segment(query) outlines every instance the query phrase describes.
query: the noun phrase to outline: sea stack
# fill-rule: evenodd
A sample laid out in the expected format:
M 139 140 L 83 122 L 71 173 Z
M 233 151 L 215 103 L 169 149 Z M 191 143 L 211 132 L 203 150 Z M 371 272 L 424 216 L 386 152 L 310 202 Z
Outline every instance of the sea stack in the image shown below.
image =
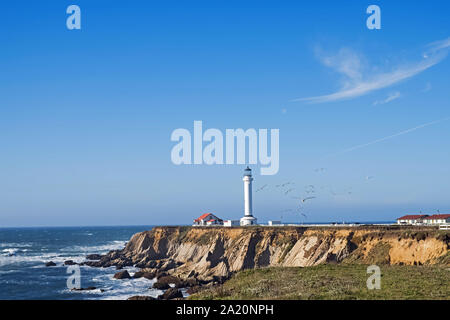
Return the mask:
M 240 225 L 243 226 L 251 225 L 255 225 L 257 224 L 257 220 L 252 214 L 252 181 L 253 181 L 251 169 L 248 166 L 244 171 L 243 179 L 244 183 L 244 215 L 245 216 L 240 219 Z

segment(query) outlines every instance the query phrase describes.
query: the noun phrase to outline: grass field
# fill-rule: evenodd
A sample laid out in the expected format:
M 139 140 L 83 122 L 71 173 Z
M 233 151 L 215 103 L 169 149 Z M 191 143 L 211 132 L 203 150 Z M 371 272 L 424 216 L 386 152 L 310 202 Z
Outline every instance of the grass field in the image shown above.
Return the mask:
M 369 276 L 366 265 L 325 264 L 312 267 L 301 268 L 297 267 L 276 267 L 248 270 L 237 273 L 229 280 L 222 285 L 204 289 L 188 298 L 191 299 L 289 299 L 362 299 L 366 300 L 379 299 L 393 299 L 397 300 L 412 299 L 450 299 L 450 268 L 443 266 L 398 266 L 380 265 L 381 271 L 381 289 L 368 290 L 366 283 Z

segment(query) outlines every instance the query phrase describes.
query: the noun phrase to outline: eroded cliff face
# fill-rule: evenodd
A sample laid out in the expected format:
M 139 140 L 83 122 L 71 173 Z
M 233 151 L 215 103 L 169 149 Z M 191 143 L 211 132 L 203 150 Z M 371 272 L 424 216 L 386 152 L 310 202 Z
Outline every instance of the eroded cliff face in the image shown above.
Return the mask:
M 215 276 L 227 277 L 233 272 L 251 268 L 271 266 L 298 266 L 305 267 L 325 263 L 351 263 L 404 264 L 408 265 L 421 264 L 448 263 L 449 234 L 432 228 L 418 229 L 391 227 L 360 227 L 315 228 L 289 227 L 235 227 L 231 228 L 221 227 L 156 227 L 150 231 L 142 232 L 134 235 L 123 250 L 110 252 L 99 261 L 90 263 L 94 266 L 126 266 L 133 265 L 153 272 L 162 271 L 185 278 L 192 277 L 208 280 Z

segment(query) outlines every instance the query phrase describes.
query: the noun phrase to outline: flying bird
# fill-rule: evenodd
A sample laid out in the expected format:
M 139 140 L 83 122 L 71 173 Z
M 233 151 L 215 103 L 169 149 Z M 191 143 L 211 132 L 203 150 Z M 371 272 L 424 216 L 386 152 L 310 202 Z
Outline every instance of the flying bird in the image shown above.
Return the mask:
M 276 185 L 276 187 L 284 187 L 289 185 L 296 184 L 292 182 L 286 182 L 281 184 Z
M 305 201 L 310 200 L 315 198 L 317 197 L 311 196 L 313 197 L 309 197 L 302 199 L 302 203 L 305 203 Z
M 269 185 L 266 184 L 256 190 L 255 192 L 257 192 L 261 191 Z
M 287 192 L 286 190 L 284 194 L 286 195 L 290 192 L 296 189 L 293 188 L 288 189 Z

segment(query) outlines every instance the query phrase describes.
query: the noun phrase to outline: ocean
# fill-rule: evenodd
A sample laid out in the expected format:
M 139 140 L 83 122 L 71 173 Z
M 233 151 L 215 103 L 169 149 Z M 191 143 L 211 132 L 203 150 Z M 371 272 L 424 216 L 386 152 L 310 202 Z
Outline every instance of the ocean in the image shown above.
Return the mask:
M 117 280 L 112 277 L 117 271 L 114 267 L 108 268 L 94 268 L 81 265 L 80 270 L 81 288 L 96 287 L 97 289 L 89 291 L 74 291 L 67 288 L 67 280 L 72 274 L 68 273 L 68 266 L 63 265 L 64 261 L 71 260 L 78 263 L 84 261 L 87 254 L 98 253 L 105 253 L 114 249 L 122 249 L 133 234 L 146 230 L 150 230 L 152 226 L 125 226 L 123 227 L 70 227 L 26 228 L 0 228 L 0 299 L 53 299 L 76 300 L 95 299 L 125 299 L 134 295 L 149 295 L 155 297 L 163 292 L 161 290 L 151 289 L 154 281 L 143 278 L 128 280 Z M 51 261 L 57 264 L 53 267 L 46 267 L 45 263 Z M 126 269 L 132 274 L 138 269 L 131 267 Z

